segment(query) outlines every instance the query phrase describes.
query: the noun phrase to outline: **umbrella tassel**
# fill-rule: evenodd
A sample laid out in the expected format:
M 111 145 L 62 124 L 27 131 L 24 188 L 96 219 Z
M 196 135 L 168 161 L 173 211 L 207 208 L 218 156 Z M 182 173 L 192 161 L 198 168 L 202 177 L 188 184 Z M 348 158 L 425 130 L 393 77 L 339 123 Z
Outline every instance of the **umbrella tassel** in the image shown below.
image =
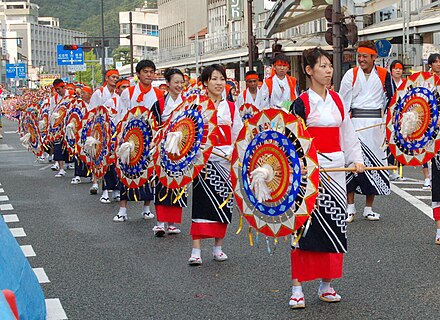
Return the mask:
M 236 232 L 236 235 L 240 234 L 241 230 L 242 232 L 243 223 L 243 219 L 242 215 L 240 215 L 239 222 L 239 226 Z
M 178 200 L 179 202 L 180 197 L 181 199 L 184 194 L 186 190 L 186 185 L 179 193 L 177 197 L 174 199 L 173 204 L 175 204 Z
M 248 234 L 249 242 L 250 246 L 253 246 L 254 245 L 253 241 L 252 232 L 252 227 L 249 227 Z
M 232 192 L 231 192 L 226 199 L 219 207 L 219 209 L 221 209 L 228 203 L 232 196 Z
M 168 194 L 168 188 L 166 188 L 166 192 L 164 196 L 161 198 L 159 198 L 159 202 L 161 202 L 165 200 L 167 198 Z

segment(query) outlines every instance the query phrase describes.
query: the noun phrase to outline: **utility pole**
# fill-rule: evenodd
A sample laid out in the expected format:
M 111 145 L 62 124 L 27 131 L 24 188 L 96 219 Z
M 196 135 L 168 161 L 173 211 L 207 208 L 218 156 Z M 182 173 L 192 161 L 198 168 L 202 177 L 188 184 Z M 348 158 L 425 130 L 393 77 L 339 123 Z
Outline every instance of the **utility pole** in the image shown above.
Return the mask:
M 105 79 L 106 68 L 105 63 L 105 46 L 104 42 L 105 38 L 104 33 L 104 0 L 101 0 L 101 32 L 102 58 L 102 82 L 104 85 Z
M 343 51 L 341 37 L 341 0 L 333 0 L 333 15 L 332 19 L 333 23 L 333 66 L 334 70 L 333 77 L 333 82 L 335 91 L 339 91 L 341 81 L 342 77 L 342 55 Z
M 133 78 L 134 74 L 134 61 L 133 55 L 134 57 L 133 48 L 133 32 L 132 17 L 132 13 L 130 10 L 129 15 L 129 24 L 130 42 L 130 55 L 131 75 Z
M 248 60 L 249 66 L 249 70 L 253 70 L 254 57 L 255 41 L 253 34 L 253 0 L 247 0 L 247 13 L 248 13 L 247 17 L 247 21 L 248 27 L 247 25 L 248 33 L 248 49 L 249 55 Z

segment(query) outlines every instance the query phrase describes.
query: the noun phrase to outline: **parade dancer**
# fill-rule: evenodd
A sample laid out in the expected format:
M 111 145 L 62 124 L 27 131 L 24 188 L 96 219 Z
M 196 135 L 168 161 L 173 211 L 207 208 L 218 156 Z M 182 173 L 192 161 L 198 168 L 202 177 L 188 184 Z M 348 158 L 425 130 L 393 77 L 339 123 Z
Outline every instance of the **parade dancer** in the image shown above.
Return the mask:
M 344 172 L 324 172 L 320 172 L 320 193 L 317 199 L 317 205 L 312 214 L 310 224 L 299 239 L 293 237 L 291 255 L 292 277 L 293 281 L 292 294 L 289 302 L 290 308 L 305 308 L 305 303 L 301 282 L 322 279 L 318 292 L 319 299 L 326 302 L 337 302 L 342 299 L 331 286 L 332 279 L 341 278 L 343 265 L 344 254 L 347 250 L 346 226 L 346 184 Z M 337 167 L 354 166 L 357 172 L 362 172 L 364 168 L 360 144 L 355 133 L 347 111 L 344 106 L 340 97 L 337 93 L 326 88 L 331 81 L 333 72 L 330 55 L 319 47 L 303 51 L 304 71 L 311 84 L 309 89 L 301 95 L 293 104 L 293 113 L 305 120 L 309 132 L 317 149 L 320 168 L 327 169 Z
M 273 68 L 273 73 L 269 78 L 265 79 L 261 88 L 258 92 L 255 104 L 261 110 L 276 107 L 282 108 L 283 102 L 288 101 L 294 101 L 298 96 L 297 81 L 295 77 L 290 76 L 287 74 L 290 67 L 289 58 L 283 54 L 278 54 L 273 60 L 272 66 Z
M 155 205 L 157 220 L 156 226 L 154 226 L 153 231 L 156 237 L 163 237 L 167 231 L 168 234 L 178 234 L 182 231 L 174 224 L 180 224 L 182 220 L 182 207 L 186 205 L 186 197 L 182 196 L 174 205 L 173 201 L 177 196 L 176 190 L 167 189 L 157 179 L 155 189 Z M 181 95 L 185 83 L 183 74 L 179 69 L 171 68 L 166 71 L 164 76 L 168 87 L 168 93 L 154 104 L 152 110 L 157 119 L 159 126 L 162 126 L 174 110 L 178 106 L 183 102 L 182 93 Z
M 359 66 L 348 70 L 342 79 L 340 91 L 344 104 L 350 110 L 353 124 L 361 143 L 365 165 L 369 167 L 386 166 L 387 162 L 386 148 L 384 146 L 385 142 L 384 116 L 393 94 L 392 80 L 388 70 L 374 65 L 377 56 L 378 58 L 376 47 L 373 41 L 361 41 L 357 50 Z M 372 210 L 375 195 L 390 195 L 389 175 L 387 171 L 368 171 L 359 174 L 347 173 L 347 187 L 348 215 L 347 222 L 353 221 L 356 211 L 354 200 L 356 191 L 366 196 L 366 202 L 363 215 L 366 219 L 374 221 L 380 219 L 380 214 Z
M 100 198 L 100 202 L 106 204 L 111 203 L 109 195 L 107 190 L 113 190 L 113 199 L 116 201 L 120 201 L 120 197 L 119 182 L 114 164 L 112 164 L 108 167 L 103 179 L 102 188 L 103 192 Z M 110 118 L 115 128 L 121 119 L 120 116 L 121 114 L 117 111 L 121 109 L 120 102 L 120 94 L 131 85 L 128 79 L 120 79 L 116 82 L 116 86 L 115 90 L 116 96 L 113 97 L 105 102 L 104 106 L 108 107 Z
M 239 94 L 235 103 L 238 108 L 240 108 L 243 104 L 248 103 L 254 105 L 256 105 L 256 100 L 258 92 L 258 85 L 259 77 L 257 72 L 253 70 L 249 70 L 251 71 L 246 72 L 245 78 L 246 82 L 246 89 L 244 90 Z
M 147 60 L 141 60 L 136 66 L 136 73 L 139 80 L 138 84 L 130 87 L 123 91 L 120 98 L 121 100 L 121 107 L 118 113 L 118 116 L 121 120 L 128 111 L 139 106 L 144 106 L 151 109 L 155 102 L 164 96 L 163 95 L 162 91 L 152 86 L 152 82 L 155 77 L 156 67 L 153 61 Z M 143 186 L 137 189 L 128 189 L 120 182 L 121 198 L 119 212 L 114 216 L 113 221 L 118 222 L 123 222 L 128 219 L 126 207 L 128 201 L 135 200 L 135 194 L 137 194 L 136 200 L 144 201 L 144 205 L 142 213 L 142 217 L 146 220 L 154 218 L 154 214 L 150 210 L 150 202 L 154 197 L 150 185 L 147 183 Z
M 188 262 L 192 265 L 202 265 L 201 250 L 201 240 L 207 238 L 215 238 L 212 255 L 216 261 L 224 261 L 228 259 L 227 255 L 222 251 L 223 240 L 225 236 L 227 227 L 231 220 L 233 208 L 232 186 L 230 176 L 230 163 L 228 159 L 231 155 L 236 138 L 243 125 L 239 112 L 233 103 L 221 98 L 225 88 L 226 80 L 226 73 L 224 67 L 218 64 L 214 64 L 203 69 L 201 80 L 206 89 L 207 95 L 215 105 L 218 113 L 217 117 L 219 129 L 222 133 L 217 136 L 219 141 L 214 149 L 215 154 L 211 155 L 205 167 L 196 178 L 193 183 L 192 222 L 190 233 L 192 237 L 192 252 Z
M 115 93 L 116 83 L 119 78 L 119 73 L 117 69 L 113 69 L 107 71 L 105 75 L 105 81 L 103 85 L 94 92 L 91 98 L 89 106 L 89 110 L 101 105 L 104 105 L 105 102 L 112 98 L 118 94 Z M 90 189 L 90 194 L 98 194 L 99 187 L 97 179 L 93 175 L 92 180 L 92 185 Z

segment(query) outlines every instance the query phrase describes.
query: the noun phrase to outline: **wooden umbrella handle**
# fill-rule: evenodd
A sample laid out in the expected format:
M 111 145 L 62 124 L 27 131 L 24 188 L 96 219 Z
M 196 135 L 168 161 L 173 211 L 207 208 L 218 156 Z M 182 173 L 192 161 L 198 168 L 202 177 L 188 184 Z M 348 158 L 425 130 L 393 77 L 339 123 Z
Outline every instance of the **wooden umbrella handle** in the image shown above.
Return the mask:
M 341 167 L 339 168 L 320 168 L 320 172 L 343 172 L 356 171 L 356 168 L 354 167 Z M 376 170 L 395 170 L 399 167 L 395 166 L 381 166 L 379 167 L 365 167 L 364 171 L 365 170 L 367 171 Z

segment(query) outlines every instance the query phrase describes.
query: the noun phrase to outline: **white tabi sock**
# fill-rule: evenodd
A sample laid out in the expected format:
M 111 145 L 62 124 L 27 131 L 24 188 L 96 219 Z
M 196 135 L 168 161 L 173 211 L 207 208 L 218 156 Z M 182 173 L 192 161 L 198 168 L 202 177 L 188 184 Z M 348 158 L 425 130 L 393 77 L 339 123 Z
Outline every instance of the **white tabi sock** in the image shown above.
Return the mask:
M 364 214 L 370 214 L 371 213 L 372 214 L 373 213 L 372 208 L 373 207 L 365 207 L 364 210 Z
M 355 204 L 347 204 L 347 213 L 350 214 L 354 214 L 356 213 L 356 209 Z
M 320 284 L 319 290 L 322 292 L 328 292 L 330 290 L 331 286 L 331 282 L 327 282 L 321 281 Z
M 119 210 L 118 215 L 122 216 L 126 216 L 127 214 L 127 209 L 124 207 L 120 207 Z
M 120 196 L 120 190 L 113 190 L 113 197 L 115 198 L 119 196 Z
M 440 229 L 436 229 L 437 231 L 437 237 L 440 237 Z
M 222 247 L 220 246 L 213 246 L 213 254 L 216 255 L 220 255 L 222 252 Z
M 143 212 L 149 212 L 147 213 L 152 212 L 150 210 L 150 206 L 148 205 L 144 205 L 143 210 Z
M 292 294 L 302 294 L 302 286 L 292 286 Z
M 157 225 L 159 227 L 165 228 L 165 222 L 159 222 L 158 220 Z
M 192 257 L 201 258 L 201 249 L 197 248 L 192 248 L 192 253 L 191 255 Z
M 108 190 L 103 190 L 102 195 L 102 197 L 107 198 L 108 198 Z

